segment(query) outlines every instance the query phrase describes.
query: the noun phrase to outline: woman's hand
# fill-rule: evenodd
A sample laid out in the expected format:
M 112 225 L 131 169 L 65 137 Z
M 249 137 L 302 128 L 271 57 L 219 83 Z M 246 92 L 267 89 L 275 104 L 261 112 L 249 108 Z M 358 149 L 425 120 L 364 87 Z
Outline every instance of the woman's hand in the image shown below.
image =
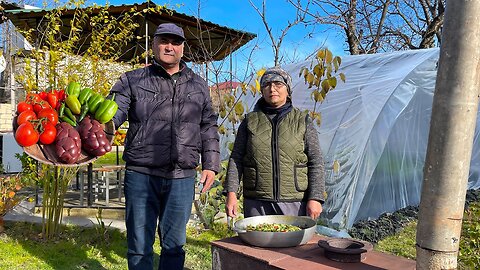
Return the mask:
M 312 219 L 316 220 L 320 215 L 323 210 L 321 203 L 315 200 L 309 200 L 306 207 L 307 215 L 311 217 Z
M 237 197 L 235 192 L 229 192 L 227 193 L 225 209 L 227 216 L 235 218 L 237 215 L 237 206 L 238 202 Z

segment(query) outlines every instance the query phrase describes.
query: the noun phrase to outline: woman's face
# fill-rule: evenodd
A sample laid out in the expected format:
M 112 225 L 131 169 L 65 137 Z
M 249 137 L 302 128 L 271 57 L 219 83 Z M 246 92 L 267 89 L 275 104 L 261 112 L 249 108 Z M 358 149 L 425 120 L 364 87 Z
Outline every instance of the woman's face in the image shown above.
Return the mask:
M 286 85 L 282 82 L 270 82 L 272 83 L 268 83 L 263 87 L 262 88 L 262 94 L 266 102 L 271 106 L 278 108 L 282 106 L 286 103 L 288 95 L 288 90 Z

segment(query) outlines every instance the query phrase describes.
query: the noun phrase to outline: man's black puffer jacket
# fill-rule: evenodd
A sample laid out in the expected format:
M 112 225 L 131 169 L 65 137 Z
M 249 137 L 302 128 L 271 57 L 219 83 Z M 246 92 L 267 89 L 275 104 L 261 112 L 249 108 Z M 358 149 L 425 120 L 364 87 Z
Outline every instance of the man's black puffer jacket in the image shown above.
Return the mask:
M 127 168 L 144 173 L 170 178 L 192 177 L 195 173 L 194 169 L 199 163 L 200 153 L 202 157 L 202 168 L 219 172 L 219 139 L 217 123 L 217 114 L 213 111 L 208 87 L 204 79 L 197 75 L 182 62 L 180 73 L 176 81 L 159 65 L 155 64 L 128 72 L 122 75 L 119 81 L 112 88 L 110 95 L 115 94 L 119 109 L 113 119 L 116 128 L 126 120 L 128 114 L 129 127 L 125 142 L 125 149 L 123 155 Z

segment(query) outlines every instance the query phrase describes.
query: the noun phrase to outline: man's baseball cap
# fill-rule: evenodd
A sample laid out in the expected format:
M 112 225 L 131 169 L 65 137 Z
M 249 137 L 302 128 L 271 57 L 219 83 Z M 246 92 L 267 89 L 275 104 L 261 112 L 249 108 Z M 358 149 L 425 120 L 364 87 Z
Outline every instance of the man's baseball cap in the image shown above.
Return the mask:
M 161 23 L 157 28 L 154 34 L 154 36 L 167 34 L 168 35 L 173 35 L 177 36 L 183 40 L 184 42 L 186 39 L 184 35 L 184 32 L 182 28 L 173 23 Z

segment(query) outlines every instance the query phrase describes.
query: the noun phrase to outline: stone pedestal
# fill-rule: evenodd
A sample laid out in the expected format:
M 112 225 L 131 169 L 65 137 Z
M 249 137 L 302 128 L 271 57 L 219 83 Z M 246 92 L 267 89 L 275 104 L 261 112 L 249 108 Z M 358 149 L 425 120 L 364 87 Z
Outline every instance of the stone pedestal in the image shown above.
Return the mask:
M 311 269 L 326 270 L 340 269 L 359 270 L 378 270 L 382 269 L 397 270 L 402 270 L 415 269 L 416 262 L 412 260 L 375 251 L 368 252 L 364 261 L 357 263 L 342 263 L 333 261 L 326 258 L 323 253 L 323 249 L 318 246 L 318 241 L 328 239 L 327 237 L 316 235 L 306 245 L 290 248 L 262 248 L 250 246 L 244 243 L 237 237 L 228 238 L 212 242 L 212 269 L 215 270 L 280 270 L 307 270 Z

